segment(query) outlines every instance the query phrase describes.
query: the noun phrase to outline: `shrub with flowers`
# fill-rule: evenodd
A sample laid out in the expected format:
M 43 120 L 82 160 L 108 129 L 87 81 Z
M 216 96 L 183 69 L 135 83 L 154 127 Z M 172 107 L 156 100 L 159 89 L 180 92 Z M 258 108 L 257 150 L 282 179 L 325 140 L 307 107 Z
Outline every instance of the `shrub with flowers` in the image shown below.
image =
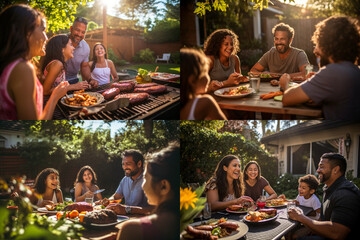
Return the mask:
M 205 185 L 204 185 L 194 190 L 196 191 L 193 191 L 189 188 L 180 188 L 180 232 L 182 232 L 188 224 L 192 223 L 193 219 L 201 212 L 204 207 L 204 203 L 206 202 L 206 198 L 201 197 L 201 196 L 204 191 Z

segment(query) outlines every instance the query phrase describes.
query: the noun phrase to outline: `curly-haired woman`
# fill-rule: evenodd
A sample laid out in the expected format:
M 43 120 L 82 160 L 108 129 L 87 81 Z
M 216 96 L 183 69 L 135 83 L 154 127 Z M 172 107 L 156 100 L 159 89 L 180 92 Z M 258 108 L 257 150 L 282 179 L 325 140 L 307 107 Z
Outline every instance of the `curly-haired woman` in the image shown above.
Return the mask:
M 238 36 L 232 31 L 228 29 L 219 29 L 210 34 L 210 35 L 206 40 L 204 44 L 204 51 L 207 56 L 211 59 L 210 64 L 209 74 L 211 79 L 210 88 L 209 90 L 216 90 L 223 87 L 236 85 L 240 82 L 245 80 L 245 77 L 241 76 L 240 61 L 236 53 L 240 51 L 239 46 Z
M 244 196 L 245 188 L 242 174 L 240 165 L 240 161 L 237 156 L 231 155 L 227 155 L 219 162 L 213 175 L 206 184 L 205 189 L 206 194 L 208 203 L 210 203 L 212 211 L 222 210 L 232 205 L 238 204 L 242 204 L 245 202 L 251 202 L 253 201 L 250 197 Z

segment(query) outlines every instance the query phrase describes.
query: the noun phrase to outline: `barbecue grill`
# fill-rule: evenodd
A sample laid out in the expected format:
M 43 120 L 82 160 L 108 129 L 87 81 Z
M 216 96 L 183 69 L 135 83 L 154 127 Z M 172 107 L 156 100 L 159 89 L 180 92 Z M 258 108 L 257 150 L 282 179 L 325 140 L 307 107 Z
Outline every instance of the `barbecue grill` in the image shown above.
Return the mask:
M 54 112 L 53 119 L 63 119 L 86 120 L 126 120 L 157 119 L 169 119 L 178 120 L 180 111 L 180 88 L 173 85 L 163 84 L 167 86 L 168 91 L 163 94 L 159 94 L 155 95 L 150 94 L 150 98 L 147 100 L 141 103 L 127 106 L 127 107 L 120 108 L 114 111 L 102 111 L 95 114 L 90 115 L 86 116 L 76 116 L 69 118 L 68 116 L 77 109 L 70 108 L 64 105 L 59 101 Z M 109 89 L 111 84 L 107 84 L 99 86 L 96 90 L 85 90 L 88 91 L 93 91 L 98 92 L 102 90 Z

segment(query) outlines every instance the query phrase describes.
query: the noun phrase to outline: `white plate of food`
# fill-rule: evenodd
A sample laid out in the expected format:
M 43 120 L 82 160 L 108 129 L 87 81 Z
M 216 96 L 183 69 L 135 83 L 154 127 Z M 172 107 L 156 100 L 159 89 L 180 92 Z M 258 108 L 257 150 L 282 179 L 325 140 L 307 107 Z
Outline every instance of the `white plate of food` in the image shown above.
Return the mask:
M 276 209 L 260 209 L 257 211 L 249 211 L 249 213 L 243 217 L 243 220 L 248 223 L 261 223 L 270 222 L 276 220 L 279 214 L 278 214 Z
M 286 200 L 281 198 L 277 198 L 275 199 L 267 200 L 265 206 L 268 207 L 275 208 L 279 208 L 287 206 L 288 200 Z
M 218 225 L 214 227 L 210 224 L 206 224 L 210 221 L 214 221 L 215 225 L 217 221 L 226 221 L 223 224 L 229 223 L 228 224 L 233 228 L 226 228 L 224 224 L 222 228 L 225 228 L 228 232 L 231 229 L 231 233 L 225 234 L 225 236 L 220 235 L 224 233 L 224 230 L 218 237 L 218 239 L 225 240 L 234 240 L 238 239 L 242 237 L 247 233 L 249 229 L 247 225 L 242 222 L 233 220 L 227 220 L 223 219 L 221 220 L 211 219 L 207 222 L 195 222 L 188 225 L 192 227 L 191 230 L 195 229 L 195 231 L 199 234 L 200 235 L 197 235 L 193 233 L 188 233 L 185 229 L 181 234 L 181 239 L 185 240 L 186 239 L 201 239 L 202 234 L 207 234 L 205 233 L 210 231 L 208 231 L 196 229 L 197 228 L 201 227 L 205 227 L 209 226 L 214 228 L 212 231 L 211 230 L 211 235 L 214 236 L 213 233 L 216 234 L 217 230 L 213 230 L 218 227 Z
M 114 226 L 120 223 L 129 219 L 129 217 L 120 215 L 117 215 L 117 220 L 113 222 L 109 223 L 89 223 L 85 222 L 81 223 L 79 221 L 79 217 L 73 218 L 64 218 L 67 220 L 71 221 L 75 223 L 83 224 L 92 226 L 93 227 L 105 227 Z M 57 222 L 57 216 L 55 215 L 48 217 L 49 220 Z
M 79 108 L 96 106 L 103 102 L 104 98 L 102 94 L 95 92 L 88 92 L 76 91 L 72 94 L 68 94 L 68 95 L 61 98 L 61 103 L 66 106 L 68 107 L 75 108 L 79 109 Z
M 58 212 L 55 210 L 49 210 L 45 207 L 40 207 L 42 208 L 38 208 L 37 211 L 43 213 L 51 214 L 55 214 Z
M 239 98 L 247 96 L 254 93 L 255 91 L 254 89 L 249 87 L 245 85 L 241 85 L 243 86 L 233 87 L 229 87 L 216 90 L 214 93 L 217 96 L 227 98 Z

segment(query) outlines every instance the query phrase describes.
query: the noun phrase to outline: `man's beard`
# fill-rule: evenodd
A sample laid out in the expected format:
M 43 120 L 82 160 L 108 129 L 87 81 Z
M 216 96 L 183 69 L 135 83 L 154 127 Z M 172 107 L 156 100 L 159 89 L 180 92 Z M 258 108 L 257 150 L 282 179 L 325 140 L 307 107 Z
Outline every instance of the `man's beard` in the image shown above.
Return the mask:
M 328 173 L 326 174 L 322 174 L 323 176 L 321 180 L 320 178 L 320 182 L 323 183 L 325 182 L 330 178 L 331 174 L 332 173 Z
M 289 48 L 289 45 L 281 44 L 277 44 L 276 46 L 276 50 L 280 53 L 282 54 L 286 52 Z M 280 45 L 284 46 L 284 50 L 283 51 L 279 51 L 277 47 L 278 46 L 282 46 Z
M 134 176 L 134 175 L 138 174 L 138 173 L 140 170 L 140 168 L 138 168 L 134 169 L 134 170 L 129 172 L 125 172 L 125 176 L 130 177 Z

